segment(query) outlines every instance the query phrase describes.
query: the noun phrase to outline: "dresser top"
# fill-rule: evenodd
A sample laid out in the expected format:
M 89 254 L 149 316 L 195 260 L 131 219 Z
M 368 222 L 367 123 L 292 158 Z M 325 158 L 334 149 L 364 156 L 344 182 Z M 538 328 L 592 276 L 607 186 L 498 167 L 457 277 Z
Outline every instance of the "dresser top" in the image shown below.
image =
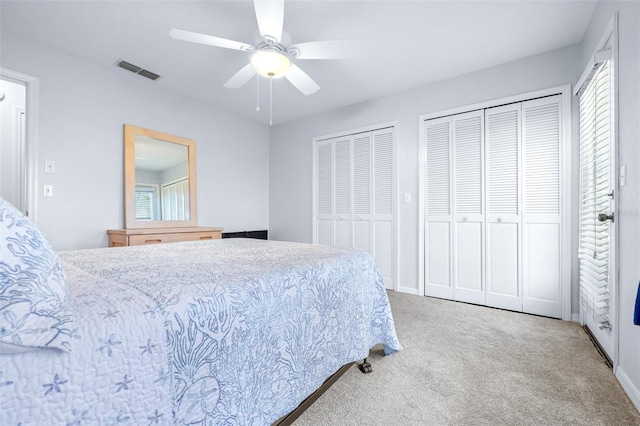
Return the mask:
M 158 234 L 185 233 L 208 232 L 220 232 L 224 229 L 220 227 L 173 227 L 169 228 L 148 228 L 126 229 L 115 229 L 107 230 L 107 234 L 124 235 L 135 235 Z

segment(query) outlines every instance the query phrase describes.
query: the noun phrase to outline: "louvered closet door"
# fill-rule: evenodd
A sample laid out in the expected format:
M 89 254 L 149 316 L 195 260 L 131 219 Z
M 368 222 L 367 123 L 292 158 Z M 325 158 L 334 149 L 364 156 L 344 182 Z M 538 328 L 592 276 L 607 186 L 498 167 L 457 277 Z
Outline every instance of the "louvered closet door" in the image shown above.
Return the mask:
M 334 234 L 334 238 L 333 245 L 350 247 L 352 246 L 351 199 L 351 142 L 350 138 L 344 138 L 334 141 L 334 182 L 335 186 L 334 197 L 334 214 L 333 218 Z
M 426 166 L 425 181 L 426 194 L 425 215 L 425 295 L 444 298 L 453 299 L 452 260 L 452 197 L 451 193 L 452 123 L 452 117 L 446 117 L 424 121 L 424 134 L 425 139 L 425 162 Z
M 561 113 L 561 97 L 559 95 L 522 103 L 523 198 L 523 312 L 561 318 L 562 314 L 561 298 L 562 294 L 561 282 L 562 250 L 560 179 L 562 118 Z
M 487 281 L 486 304 L 490 306 L 519 311 L 522 311 L 522 294 L 520 282 L 520 243 L 521 239 L 520 218 L 520 135 L 520 104 L 485 109 L 486 191 L 486 206 L 487 210 L 486 221 L 487 245 L 486 252 L 487 258 L 486 271 Z
M 315 242 L 319 244 L 329 245 L 333 245 L 334 240 L 333 219 L 333 194 L 334 190 L 333 175 L 333 145 L 331 141 L 325 141 L 317 143 L 316 162 L 316 229 Z
M 372 254 L 374 253 L 373 243 L 372 186 L 372 137 L 371 132 L 355 134 L 352 138 L 353 150 L 353 220 L 352 222 L 354 247 L 362 249 Z
M 483 110 L 457 115 L 452 118 L 453 142 L 453 203 L 454 207 L 453 234 L 453 262 L 454 300 L 481 304 L 485 304 L 484 267 L 484 244 L 485 240 L 484 209 L 484 181 L 483 177 L 484 139 L 484 113 Z
M 387 288 L 392 289 L 395 285 L 394 278 L 396 274 L 396 244 L 394 202 L 395 198 L 395 185 L 394 128 L 387 128 L 316 142 L 316 172 L 315 176 L 316 194 L 316 210 L 314 215 L 316 223 L 314 242 L 321 244 L 355 247 L 365 250 L 373 256 L 377 263 Z
M 372 132 L 373 146 L 373 227 L 373 255 L 378 265 L 387 289 L 394 289 L 395 263 L 395 240 L 393 202 L 395 198 L 394 193 L 394 177 L 395 173 L 394 166 L 394 132 L 393 127 Z

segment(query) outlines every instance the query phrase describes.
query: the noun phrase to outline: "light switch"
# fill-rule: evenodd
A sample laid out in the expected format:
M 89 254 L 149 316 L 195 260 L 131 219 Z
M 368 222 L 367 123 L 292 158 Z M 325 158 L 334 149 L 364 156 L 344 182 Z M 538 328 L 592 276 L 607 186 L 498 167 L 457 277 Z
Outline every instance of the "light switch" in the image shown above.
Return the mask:
M 51 160 L 45 160 L 45 168 L 44 172 L 47 173 L 55 173 L 55 161 Z
M 43 192 L 43 196 L 46 197 L 53 197 L 53 186 L 51 185 L 44 185 Z
M 626 165 L 622 165 L 624 166 L 620 166 L 619 171 L 619 183 L 620 187 L 625 186 L 626 184 Z
M 411 193 L 404 193 L 404 203 L 411 203 Z

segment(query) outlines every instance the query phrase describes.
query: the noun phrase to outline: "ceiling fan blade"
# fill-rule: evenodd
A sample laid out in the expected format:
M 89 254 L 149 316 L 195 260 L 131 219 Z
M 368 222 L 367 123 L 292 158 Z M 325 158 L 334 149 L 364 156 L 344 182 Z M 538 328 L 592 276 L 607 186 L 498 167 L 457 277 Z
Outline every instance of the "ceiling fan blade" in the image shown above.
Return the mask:
M 340 59 L 358 57 L 360 44 L 358 40 L 332 40 L 330 41 L 319 41 L 293 44 L 288 48 L 288 52 L 297 59 Z
M 320 89 L 317 83 L 307 74 L 297 66 L 292 63 L 290 68 L 284 75 L 297 89 L 305 95 L 309 95 L 314 93 Z
M 253 77 L 256 73 L 255 69 L 251 63 L 249 63 L 230 78 L 223 86 L 227 88 L 239 88 L 244 85 L 247 81 Z
M 177 29 L 172 29 L 170 32 L 170 36 L 175 39 L 180 40 L 202 44 L 236 50 L 247 51 L 254 50 L 254 47 L 248 44 L 236 41 L 208 35 Z
M 268 36 L 273 37 L 277 42 L 281 41 L 283 29 L 284 9 L 284 0 L 254 0 L 254 4 L 255 12 L 261 36 L 263 37 Z

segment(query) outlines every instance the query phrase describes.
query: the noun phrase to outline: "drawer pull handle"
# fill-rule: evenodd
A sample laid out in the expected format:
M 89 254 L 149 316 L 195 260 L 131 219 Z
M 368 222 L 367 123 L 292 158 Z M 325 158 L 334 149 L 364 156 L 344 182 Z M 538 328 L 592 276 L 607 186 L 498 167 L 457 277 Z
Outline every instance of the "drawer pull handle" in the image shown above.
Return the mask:
M 162 240 L 160 239 L 148 239 L 150 240 L 145 240 L 145 244 L 157 244 L 162 242 Z
M 212 236 L 202 236 L 201 235 L 200 240 L 211 240 L 212 238 Z

